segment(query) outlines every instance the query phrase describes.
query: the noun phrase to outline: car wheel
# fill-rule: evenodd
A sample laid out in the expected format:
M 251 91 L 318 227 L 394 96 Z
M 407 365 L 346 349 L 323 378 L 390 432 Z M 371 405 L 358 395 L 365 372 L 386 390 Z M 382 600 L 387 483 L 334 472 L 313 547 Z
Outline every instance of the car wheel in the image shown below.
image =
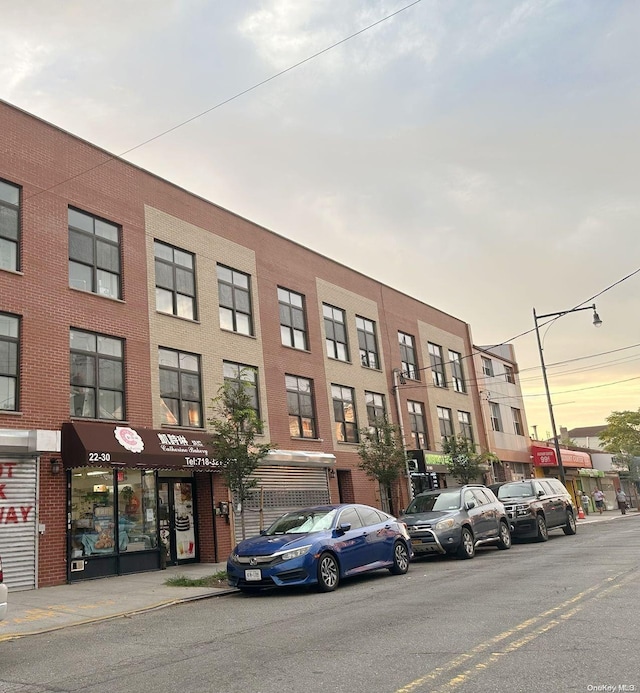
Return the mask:
M 472 532 L 468 527 L 463 527 L 461 531 L 461 542 L 456 554 L 459 559 L 470 559 L 474 557 L 475 553 L 475 544 Z
M 571 510 L 567 510 L 567 520 L 565 525 L 563 528 L 563 532 L 567 535 L 575 535 L 577 531 L 577 527 L 575 517 Z
M 317 571 L 318 585 L 318 591 L 323 592 L 329 592 L 335 590 L 339 582 L 339 566 L 337 560 L 331 553 L 325 552 L 319 558 Z
M 538 514 L 536 518 L 537 528 L 537 534 L 536 539 L 540 542 L 546 542 L 549 536 L 546 521 L 542 514 Z
M 393 554 L 393 566 L 389 569 L 392 574 L 397 575 L 406 574 L 409 568 L 409 553 L 406 545 L 401 541 L 396 541 L 394 545 Z
M 511 548 L 512 543 L 510 530 L 506 522 L 501 521 L 499 531 L 499 540 L 497 545 L 498 549 L 502 550 L 506 550 Z

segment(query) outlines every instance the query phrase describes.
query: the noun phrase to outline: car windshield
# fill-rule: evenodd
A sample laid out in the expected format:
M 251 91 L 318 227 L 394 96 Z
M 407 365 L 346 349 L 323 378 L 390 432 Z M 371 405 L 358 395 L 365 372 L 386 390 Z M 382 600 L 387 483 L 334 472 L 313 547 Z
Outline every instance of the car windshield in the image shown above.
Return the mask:
M 534 493 L 530 482 L 514 482 L 505 484 L 498 489 L 497 495 L 498 499 L 515 498 L 523 498 L 532 496 Z
M 460 506 L 460 491 L 443 491 L 439 493 L 432 493 L 422 496 L 417 496 L 411 503 L 406 510 L 406 514 L 411 514 L 442 510 L 457 510 Z
M 334 522 L 337 511 L 336 509 L 329 509 L 319 510 L 306 510 L 287 513 L 274 522 L 266 531 L 266 535 L 297 534 L 303 534 L 324 531 L 330 529 Z

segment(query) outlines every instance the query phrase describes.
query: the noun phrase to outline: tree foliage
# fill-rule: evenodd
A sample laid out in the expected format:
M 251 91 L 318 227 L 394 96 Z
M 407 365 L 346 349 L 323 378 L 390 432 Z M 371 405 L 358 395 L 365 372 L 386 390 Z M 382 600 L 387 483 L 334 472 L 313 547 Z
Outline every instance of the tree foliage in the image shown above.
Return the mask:
M 406 456 L 399 427 L 389 421 L 386 417 L 375 419 L 372 427 L 362 428 L 360 432 L 360 443 L 358 447 L 358 453 L 360 458 L 359 467 L 371 478 L 379 482 L 379 484 L 389 490 L 393 482 L 406 471 Z
M 461 435 L 446 437 L 443 441 L 442 446 L 446 464 L 449 468 L 450 472 L 459 483 L 464 484 L 471 483 L 477 480 L 481 475 L 487 463 L 493 460 L 497 460 L 496 456 L 492 453 L 477 453 L 475 445 L 473 442 Z
M 640 408 L 637 412 L 631 411 L 615 411 L 606 419 L 607 427 L 599 434 L 599 438 L 602 442 L 604 450 L 613 454 L 612 463 L 620 470 L 628 471 L 631 478 L 636 482 L 640 481 Z
M 211 431 L 211 441 L 214 457 L 240 511 L 242 535 L 245 539 L 244 504 L 257 484 L 257 480 L 252 475 L 259 463 L 275 445 L 270 443 L 256 444 L 255 439 L 263 431 L 263 423 L 253 407 L 253 401 L 247 385 L 241 378 L 240 382 L 226 382 L 219 390 L 212 403 L 213 416 L 207 420 Z

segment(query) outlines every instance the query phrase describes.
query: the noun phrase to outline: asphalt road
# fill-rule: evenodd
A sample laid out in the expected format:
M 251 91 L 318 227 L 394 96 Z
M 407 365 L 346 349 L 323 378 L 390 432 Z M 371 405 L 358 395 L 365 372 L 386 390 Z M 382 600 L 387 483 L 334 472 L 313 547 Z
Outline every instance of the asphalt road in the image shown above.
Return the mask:
M 144 691 L 195 693 L 314 693 L 318 692 L 383 693 L 589 691 L 640 691 L 640 516 L 582 527 L 574 538 L 554 531 L 546 544 L 515 544 L 511 550 L 479 549 L 473 561 L 429 557 L 413 563 L 408 575 L 395 577 L 384 571 L 345 582 L 330 595 L 292 589 L 247 597 L 238 593 L 125 618 L 0 643 L 0 693 L 35 693 L 77 691 L 92 693 Z

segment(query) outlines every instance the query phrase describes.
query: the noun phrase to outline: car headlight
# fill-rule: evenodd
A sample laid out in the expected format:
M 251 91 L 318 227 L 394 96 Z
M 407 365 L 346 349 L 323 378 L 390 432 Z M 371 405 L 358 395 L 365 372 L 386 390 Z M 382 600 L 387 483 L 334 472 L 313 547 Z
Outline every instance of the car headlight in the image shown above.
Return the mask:
M 312 545 L 307 545 L 302 547 L 293 549 L 283 552 L 280 556 L 283 561 L 294 559 L 302 556 L 309 552 Z
M 528 505 L 524 504 L 520 504 L 516 505 L 516 515 L 526 515 L 530 513 L 530 508 Z
M 453 518 L 449 518 L 436 523 L 435 527 L 434 527 L 436 531 L 440 531 L 453 528 L 455 526 L 455 522 Z
M 233 551 L 230 555 L 229 558 L 231 562 L 237 563 L 238 561 L 238 556 L 237 552 Z

